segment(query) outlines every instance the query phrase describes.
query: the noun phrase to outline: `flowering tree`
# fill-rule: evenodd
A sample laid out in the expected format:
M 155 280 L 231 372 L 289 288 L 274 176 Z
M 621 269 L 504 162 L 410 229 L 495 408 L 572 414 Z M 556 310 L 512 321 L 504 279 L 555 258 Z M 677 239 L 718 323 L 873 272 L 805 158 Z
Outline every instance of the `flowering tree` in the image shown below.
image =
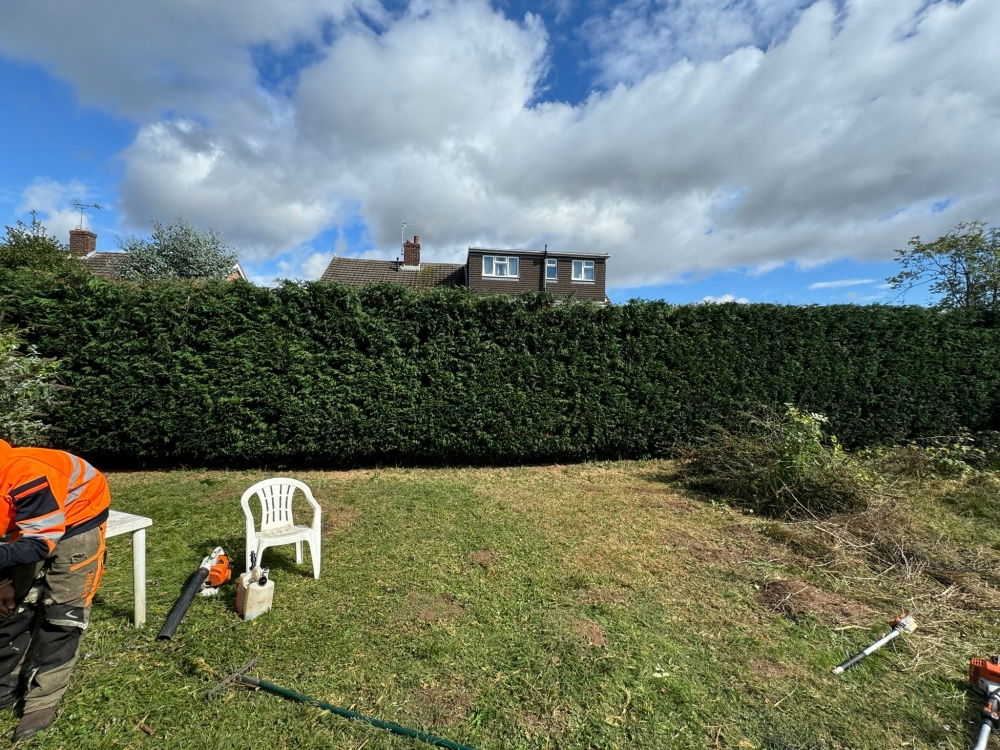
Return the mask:
M 225 279 L 232 273 L 238 259 L 236 249 L 228 243 L 219 231 L 210 229 L 205 231 L 198 230 L 183 218 L 179 217 L 166 226 L 154 221 L 154 230 L 149 240 L 130 235 L 119 241 L 119 246 L 128 255 L 118 273 L 120 279 L 136 282 L 175 279 Z

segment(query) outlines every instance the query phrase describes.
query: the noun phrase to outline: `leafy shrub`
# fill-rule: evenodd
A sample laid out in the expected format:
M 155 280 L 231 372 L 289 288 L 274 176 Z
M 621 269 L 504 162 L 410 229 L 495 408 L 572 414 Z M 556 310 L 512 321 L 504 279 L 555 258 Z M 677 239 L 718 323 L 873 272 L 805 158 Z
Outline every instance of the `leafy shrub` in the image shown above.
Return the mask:
M 784 415 L 763 406 L 747 416 L 746 427 L 738 434 L 718 427 L 714 436 L 699 446 L 683 450 L 678 477 L 688 486 L 698 490 L 722 495 L 754 512 L 773 517 L 799 516 L 804 514 L 820 516 L 864 509 L 873 493 L 872 483 L 847 461 L 839 443 L 834 436 L 827 438 L 821 429 L 828 421 L 823 415 L 805 412 L 787 403 Z
M 45 442 L 51 427 L 46 421 L 48 414 L 57 404 L 59 385 L 56 380 L 58 362 L 40 357 L 34 347 L 28 347 L 26 354 L 19 350 L 24 346 L 17 331 L 9 328 L 0 328 L 0 437 L 15 445 L 40 445 Z
M 904 446 L 868 449 L 862 452 L 860 457 L 873 465 L 878 472 L 921 479 L 960 479 L 971 471 L 984 471 L 1000 468 L 1000 433 L 993 431 L 971 432 L 963 427 L 955 435 L 930 437 L 915 440 Z
M 79 269 L 77 261 L 69 255 L 68 248 L 55 237 L 49 234 L 33 211 L 30 225 L 18 220 L 15 226 L 5 226 L 5 237 L 0 238 L 0 268 L 13 269 L 25 267 L 48 272 L 71 272 Z

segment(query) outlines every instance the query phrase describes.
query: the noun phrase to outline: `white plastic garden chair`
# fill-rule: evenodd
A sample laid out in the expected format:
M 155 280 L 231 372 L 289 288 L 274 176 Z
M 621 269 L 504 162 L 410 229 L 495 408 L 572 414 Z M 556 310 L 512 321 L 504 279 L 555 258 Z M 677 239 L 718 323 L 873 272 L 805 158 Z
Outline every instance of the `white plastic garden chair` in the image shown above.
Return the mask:
M 297 480 L 286 478 L 272 478 L 256 483 L 243 493 L 241 504 L 246 517 L 246 571 L 251 569 L 250 555 L 252 551 L 256 552 L 256 564 L 260 566 L 264 550 L 268 547 L 295 543 L 296 563 L 303 562 L 302 541 L 308 541 L 315 580 L 319 578 L 321 541 L 321 508 L 314 498 L 308 486 Z M 292 502 L 296 489 L 300 490 L 313 510 L 312 526 L 295 525 L 292 514 Z M 262 513 L 260 527 L 257 528 L 249 503 L 255 493 L 259 499 Z

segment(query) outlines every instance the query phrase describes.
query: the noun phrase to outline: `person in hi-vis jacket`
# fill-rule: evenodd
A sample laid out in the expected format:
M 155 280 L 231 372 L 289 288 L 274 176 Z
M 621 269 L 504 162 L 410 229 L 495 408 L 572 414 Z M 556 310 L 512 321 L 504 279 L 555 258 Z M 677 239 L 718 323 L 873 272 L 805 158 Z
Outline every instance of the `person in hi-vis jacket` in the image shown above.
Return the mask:
M 0 643 L 0 709 L 15 706 L 23 698 L 23 714 L 12 738 L 16 743 L 51 725 L 56 718 L 56 707 L 67 688 L 89 617 L 91 603 L 101 579 L 105 561 L 105 534 L 111 496 L 105 478 L 84 460 L 63 451 L 38 448 L 14 448 L 0 439 Z

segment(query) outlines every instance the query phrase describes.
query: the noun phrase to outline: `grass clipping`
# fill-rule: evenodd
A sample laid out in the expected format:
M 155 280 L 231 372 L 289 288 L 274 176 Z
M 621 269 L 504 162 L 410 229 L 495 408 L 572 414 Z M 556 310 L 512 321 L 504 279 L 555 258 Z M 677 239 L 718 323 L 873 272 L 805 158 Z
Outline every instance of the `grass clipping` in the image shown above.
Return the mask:
M 713 436 L 700 445 L 682 450 L 678 473 L 679 480 L 692 489 L 724 496 L 747 510 L 771 517 L 820 516 L 865 510 L 874 495 L 874 484 L 856 465 L 849 461 L 834 436 L 826 437 L 821 428 L 828 420 L 822 415 L 804 412 L 787 403 L 784 415 L 770 407 L 759 407 L 746 415 L 746 426 L 739 434 L 717 427 Z

